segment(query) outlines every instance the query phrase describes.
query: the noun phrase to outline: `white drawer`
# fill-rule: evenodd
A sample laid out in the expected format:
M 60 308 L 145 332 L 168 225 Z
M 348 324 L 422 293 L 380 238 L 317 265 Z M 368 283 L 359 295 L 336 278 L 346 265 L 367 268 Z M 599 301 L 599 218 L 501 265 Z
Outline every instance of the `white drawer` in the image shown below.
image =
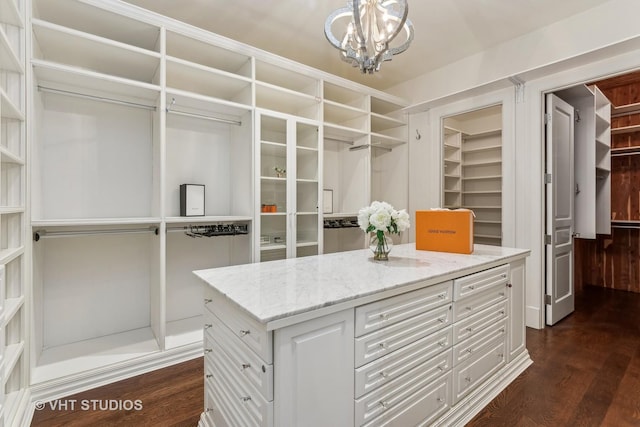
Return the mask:
M 486 328 L 477 334 L 459 344 L 454 345 L 453 350 L 453 359 L 456 366 L 481 351 L 485 347 L 487 342 L 492 342 L 498 338 L 506 339 L 506 319 L 505 319 Z
M 220 319 L 223 319 L 224 324 L 266 363 L 272 365 L 273 355 L 272 333 L 266 330 L 265 326 L 236 307 L 223 296 L 214 291 L 209 285 L 205 285 L 205 308 L 215 315 Z
M 450 349 L 438 355 L 434 358 L 401 375 L 395 379 L 360 398 L 355 401 L 355 415 L 356 425 L 364 424 L 372 420 L 382 414 L 387 414 L 395 410 L 396 405 L 402 404 L 408 397 L 428 384 L 429 384 L 450 370 L 452 366 L 452 353 Z
M 494 286 L 455 303 L 453 310 L 454 318 L 454 322 L 457 322 L 506 299 L 507 287 L 495 286 Z
M 357 337 L 423 312 L 446 304 L 452 302 L 452 281 L 442 283 L 399 295 L 362 306 L 356 308 L 355 321 L 355 336 Z
M 236 371 L 250 382 L 264 396 L 267 401 L 273 400 L 273 365 L 264 363 L 254 352 L 249 350 L 246 345 L 223 324 L 223 322 L 214 315 L 210 313 L 205 316 L 207 324 L 205 325 L 206 335 L 210 334 L 217 343 L 223 350 L 232 362 Z
M 461 342 L 465 339 L 472 336 L 483 329 L 499 322 L 506 317 L 507 309 L 507 301 L 505 300 L 501 302 L 474 314 L 458 322 L 454 323 L 453 327 L 454 335 L 454 344 L 457 344 Z
M 498 337 L 492 341 L 488 342 L 482 351 L 475 354 L 464 362 L 457 366 L 454 366 L 453 372 L 454 382 L 454 404 L 476 387 L 481 384 L 498 370 L 506 363 L 505 360 L 506 342 L 504 337 Z
M 205 403 L 203 415 L 202 417 L 204 422 L 203 424 L 207 426 L 227 426 L 228 424 L 222 416 L 222 414 L 215 400 L 212 389 L 205 389 Z
M 454 301 L 458 301 L 464 298 L 478 293 L 491 287 L 498 286 L 506 287 L 509 275 L 509 264 L 486 270 L 466 276 L 454 280 Z
M 452 374 L 449 372 L 440 378 L 418 389 L 404 400 L 369 422 L 363 425 L 366 427 L 370 427 L 374 426 L 379 427 L 391 426 L 400 427 L 422 425 L 428 425 L 446 412 L 451 407 L 452 391 Z
M 215 401 L 220 402 L 219 406 L 223 416 L 229 426 L 264 427 L 273 427 L 273 402 L 268 402 L 245 378 L 240 375 L 238 369 L 214 340 L 212 346 L 213 352 L 208 354 L 212 362 L 214 380 L 211 389 Z
M 435 332 L 448 326 L 452 323 L 452 305 L 446 305 L 422 313 L 355 339 L 355 366 L 359 367 L 376 359 L 392 352 L 419 339 L 427 336 Z
M 427 361 L 451 347 L 452 343 L 452 329 L 449 327 L 416 341 L 398 350 L 361 367 L 355 369 L 355 397 L 358 398 L 367 393 L 389 382 L 415 367 Z

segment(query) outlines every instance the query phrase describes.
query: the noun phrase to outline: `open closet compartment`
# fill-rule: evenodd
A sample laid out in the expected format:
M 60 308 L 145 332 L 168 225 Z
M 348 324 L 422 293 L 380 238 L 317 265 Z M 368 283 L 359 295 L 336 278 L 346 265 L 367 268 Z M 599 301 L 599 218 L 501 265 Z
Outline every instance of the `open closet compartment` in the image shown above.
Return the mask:
M 69 2 L 54 7 L 50 2 L 34 1 L 33 6 L 33 108 L 36 126 L 32 126 L 31 178 L 31 226 L 33 234 L 33 296 L 32 383 L 38 384 L 125 362 L 158 352 L 163 347 L 163 318 L 158 303 L 162 297 L 160 274 L 162 243 L 159 232 L 161 225 L 161 106 L 160 28 L 81 3 Z
M 202 282 L 193 274 L 194 270 L 252 262 L 252 250 L 250 234 L 252 227 L 252 129 L 252 114 L 248 108 L 211 99 L 205 94 L 167 89 L 164 182 L 164 219 L 166 227 L 165 279 L 165 291 L 163 301 L 165 323 L 165 349 L 171 349 L 192 344 L 200 345 L 203 337 L 202 302 Z M 204 185 L 204 216 L 180 216 L 180 188 L 182 184 Z M 177 79 L 176 84 L 182 85 L 182 81 Z
M 611 105 L 603 93 L 594 85 L 577 85 L 554 93 L 559 97 L 574 107 L 574 173 L 575 177 L 574 218 L 574 231 L 577 238 L 590 239 L 595 239 L 597 234 L 610 234 L 611 204 Z
M 502 173 L 502 105 L 496 105 L 444 118 L 442 126 L 442 154 L 443 158 L 442 193 L 442 206 L 451 209 L 466 208 L 474 211 L 474 243 L 500 246 L 502 242 L 502 190 L 503 186 Z
M 640 72 L 637 71 L 601 80 L 593 83 L 611 103 L 610 130 L 610 215 L 607 219 L 610 224 L 610 231 L 596 235 L 596 240 L 576 239 L 576 271 L 575 282 L 576 288 L 585 284 L 630 292 L 640 293 L 640 285 L 637 255 L 640 242 L 640 202 L 636 184 L 640 178 Z

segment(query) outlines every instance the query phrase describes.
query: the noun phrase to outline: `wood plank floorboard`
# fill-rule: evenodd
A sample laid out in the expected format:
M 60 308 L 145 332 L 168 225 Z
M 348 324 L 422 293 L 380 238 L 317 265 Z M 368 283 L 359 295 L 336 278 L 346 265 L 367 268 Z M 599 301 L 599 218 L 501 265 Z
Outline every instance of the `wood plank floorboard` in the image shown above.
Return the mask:
M 558 324 L 543 330 L 527 329 L 527 346 L 534 363 L 469 423 L 468 427 L 640 427 L 640 294 L 586 286 L 576 299 L 576 311 Z M 203 407 L 203 359 L 198 359 L 115 383 L 66 398 L 76 400 L 142 400 L 142 410 L 119 411 L 99 410 L 53 410 L 49 405 L 34 414 L 32 426 L 39 427 L 73 426 L 176 427 L 196 426 Z

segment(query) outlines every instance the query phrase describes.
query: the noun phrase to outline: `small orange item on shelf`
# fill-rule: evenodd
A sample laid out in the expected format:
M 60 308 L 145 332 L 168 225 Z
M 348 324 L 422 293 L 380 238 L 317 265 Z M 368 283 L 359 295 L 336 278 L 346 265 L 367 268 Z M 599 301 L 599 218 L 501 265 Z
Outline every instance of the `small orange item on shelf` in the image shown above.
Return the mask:
M 425 250 L 469 254 L 473 253 L 474 238 L 473 233 L 474 215 L 473 211 L 466 209 L 458 209 L 454 210 L 442 209 L 416 211 L 416 250 Z

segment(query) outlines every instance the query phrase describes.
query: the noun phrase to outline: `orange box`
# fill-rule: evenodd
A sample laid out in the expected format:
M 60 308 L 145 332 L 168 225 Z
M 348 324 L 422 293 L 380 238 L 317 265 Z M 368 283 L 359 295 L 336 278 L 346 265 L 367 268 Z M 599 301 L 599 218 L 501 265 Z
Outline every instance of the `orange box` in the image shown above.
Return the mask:
M 430 210 L 416 211 L 415 222 L 416 220 L 416 250 L 423 250 L 469 254 L 473 252 L 474 241 L 473 234 L 474 215 L 472 211 L 467 209 L 459 209 L 455 210 Z

